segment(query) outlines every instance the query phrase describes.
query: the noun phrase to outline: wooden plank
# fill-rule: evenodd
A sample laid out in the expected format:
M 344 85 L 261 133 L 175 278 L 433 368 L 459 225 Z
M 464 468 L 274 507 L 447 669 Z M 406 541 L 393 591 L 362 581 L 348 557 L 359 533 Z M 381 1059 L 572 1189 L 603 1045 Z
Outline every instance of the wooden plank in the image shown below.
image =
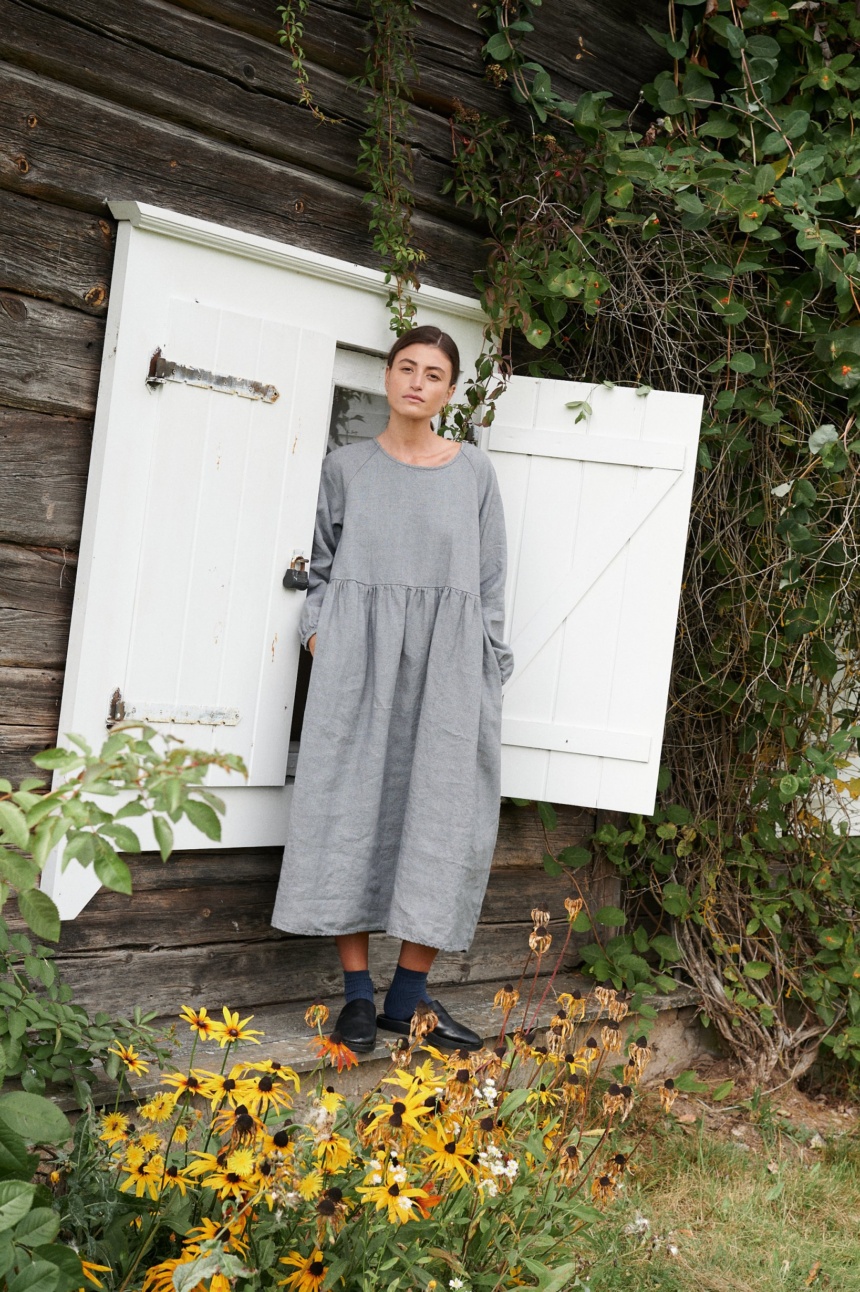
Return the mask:
M 106 314 L 113 249 L 113 225 L 111 221 L 26 197 L 0 189 L 0 244 L 4 248 L 0 266 L 0 288 L 42 298 L 96 315 Z
M 518 807 L 508 801 L 503 801 L 501 805 L 499 831 L 493 863 L 494 867 L 539 865 L 546 850 L 557 852 L 566 847 L 581 845 L 594 829 L 594 814 L 589 809 L 566 806 L 557 807 L 558 826 L 555 831 L 545 834 L 535 806 Z
M 48 415 L 28 410 L 0 408 L 0 459 L 4 464 L 0 476 L 0 541 L 52 547 L 77 547 L 79 543 L 92 435 L 92 424 L 87 420 Z M 0 190 L 0 211 L 3 207 L 4 194 Z
M 63 677 L 62 671 L 32 668 L 0 667 L 0 713 L 6 726 L 18 726 L 50 731 L 56 728 Z
M 0 666 L 55 668 L 64 666 L 68 637 L 76 558 L 73 552 L 29 548 L 0 543 Z
M 298 100 L 298 91 L 283 50 L 233 34 L 195 15 L 179 12 L 155 0 L 139 0 L 133 5 L 117 0 L 0 0 L 0 58 L 142 112 L 190 127 L 204 135 L 221 137 L 260 155 L 280 158 L 353 184 L 369 92 L 347 87 L 343 77 L 321 69 L 314 82 L 321 107 L 336 120 L 322 127 Z M 414 186 L 418 207 L 467 226 L 473 223 L 466 207 L 457 207 L 452 196 L 441 195 L 442 184 L 448 173 L 451 145 L 448 121 L 416 108 L 412 141 L 416 146 Z
M 82 1005 L 122 1013 L 135 1005 L 162 1013 L 175 1013 L 181 1004 L 201 1002 L 213 1010 L 226 1003 L 232 1008 L 252 1008 L 262 1005 L 339 995 L 342 990 L 342 975 L 333 939 L 280 937 L 264 940 L 151 951 L 126 949 L 57 956 L 58 968 Z M 433 968 L 434 985 L 488 981 L 518 974 L 528 955 L 529 924 L 479 925 L 470 951 L 461 953 L 440 952 Z M 399 955 L 399 942 L 380 933 L 371 935 L 371 971 L 381 982 L 389 980 Z M 560 946 L 568 927 L 566 920 L 553 923 L 550 927 Z M 585 939 L 573 938 L 568 959 L 573 961 Z M 549 974 L 555 962 L 551 952 L 543 968 Z
M 30 760 L 32 755 L 54 745 L 56 740 L 56 728 L 39 728 L 32 726 L 7 725 L 0 722 L 0 776 L 10 780 L 15 787 L 26 777 L 41 777 L 46 785 L 50 784 L 51 774 L 36 767 Z
M 104 332 L 104 322 L 51 302 L 29 299 L 14 293 L 0 292 L 0 405 L 76 416 L 92 414 L 94 410 Z
M 64 922 L 60 949 L 62 953 L 126 947 L 166 948 L 265 939 L 278 940 L 281 936 L 270 924 L 281 861 L 281 850 L 271 857 L 267 872 L 250 884 L 247 879 L 237 880 L 229 857 L 222 857 L 220 882 L 182 886 L 177 881 L 178 862 L 148 864 L 130 857 L 134 888 L 131 898 L 102 889 L 75 921 Z M 541 868 L 492 871 L 481 915 L 482 923 L 520 924 L 536 906 L 562 916 L 562 900 L 568 890 Z M 163 877 L 164 885 L 141 887 L 140 875 L 157 867 Z M 595 909 L 604 904 L 601 887 L 600 899 Z
M 380 260 L 374 252 L 361 190 L 213 138 L 205 138 L 187 127 L 156 120 L 5 64 L 0 66 L 0 186 L 104 215 L 104 198 L 130 197 L 377 268 Z M 474 296 L 473 276 L 486 256 L 479 235 L 418 212 L 414 236 L 429 258 L 423 278 L 440 286 Z M 42 408 L 42 402 L 23 402 L 18 393 L 4 402 Z M 78 411 L 92 404 L 80 404 L 55 411 Z M 27 127 L 28 117 L 37 118 L 37 128 Z

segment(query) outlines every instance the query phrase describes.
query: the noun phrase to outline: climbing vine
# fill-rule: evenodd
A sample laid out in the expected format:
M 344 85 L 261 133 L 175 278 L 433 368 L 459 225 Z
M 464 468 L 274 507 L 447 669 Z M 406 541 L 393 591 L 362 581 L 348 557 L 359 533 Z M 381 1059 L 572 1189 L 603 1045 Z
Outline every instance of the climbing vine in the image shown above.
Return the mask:
M 709 1016 L 753 1076 L 801 1073 L 823 1043 L 860 1061 L 860 840 L 847 834 L 849 804 L 860 795 L 857 654 L 860 637 L 858 541 L 860 361 L 858 226 L 860 146 L 854 138 L 860 27 L 853 3 L 678 2 L 669 6 L 669 31 L 651 31 L 671 64 L 644 91 L 642 120 L 610 107 L 607 93 L 584 93 L 573 103 L 556 94 L 547 71 L 524 54 L 537 5 L 485 5 L 487 74 L 510 89 L 511 115 L 499 121 L 462 106 L 456 116 L 455 195 L 490 225 L 493 246 L 479 284 L 499 342 L 533 373 L 702 392 L 705 411 L 657 813 L 601 826 L 594 841 L 628 876 L 637 909 L 664 940 L 671 917 L 678 958 L 703 992 Z M 654 971 L 649 936 L 634 910 L 632 932 L 618 931 L 590 952 L 593 972 L 633 988 Z M 591 857 L 581 848 L 546 858 L 550 868 L 571 870 Z

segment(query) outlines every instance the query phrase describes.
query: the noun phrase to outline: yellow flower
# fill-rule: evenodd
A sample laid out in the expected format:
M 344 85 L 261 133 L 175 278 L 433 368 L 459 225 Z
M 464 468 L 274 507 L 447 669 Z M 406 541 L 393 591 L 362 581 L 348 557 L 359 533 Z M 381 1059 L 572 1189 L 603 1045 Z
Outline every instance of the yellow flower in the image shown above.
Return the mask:
M 110 1047 L 109 1052 L 119 1056 L 127 1070 L 135 1075 L 142 1075 L 148 1072 L 149 1064 L 141 1059 L 138 1054 L 132 1046 L 125 1046 L 117 1041 L 115 1047 Z
M 512 1010 L 519 1000 L 519 992 L 515 989 L 511 983 L 506 983 L 503 988 L 496 993 L 493 1003 L 494 1007 L 508 1013 Z
M 254 1083 L 241 1078 L 244 1068 L 240 1063 L 232 1066 L 229 1072 L 224 1074 L 200 1073 L 201 1078 L 200 1093 L 209 1100 L 213 1111 L 224 1101 L 234 1108 L 241 1104 L 247 1104 L 249 1095 L 254 1089 Z
M 321 1170 L 313 1169 L 298 1181 L 297 1189 L 301 1196 L 306 1200 L 311 1200 L 319 1196 L 322 1191 L 323 1185 L 323 1178 Z
M 222 1009 L 224 1022 L 216 1021 L 212 1022 L 212 1036 L 217 1038 L 221 1047 L 243 1041 L 249 1041 L 259 1045 L 258 1037 L 265 1034 L 254 1029 L 248 1029 L 246 1025 L 253 1019 L 253 1014 L 240 1021 L 238 1010 L 232 1013 L 225 1005 Z
M 95 1272 L 111 1272 L 111 1267 L 94 1263 L 81 1258 L 81 1265 L 85 1279 L 100 1289 L 105 1285 L 96 1277 Z
M 189 1006 L 183 1006 L 180 1011 L 179 1016 L 183 1021 L 187 1022 L 192 1030 L 203 1040 L 209 1039 L 212 1034 L 214 1021 L 209 1017 L 207 1007 L 201 1007 L 195 1011 Z
M 333 1032 L 327 1037 L 313 1039 L 308 1043 L 316 1049 L 317 1057 L 323 1059 L 327 1058 L 332 1066 L 337 1066 L 338 1073 L 342 1071 L 344 1067 L 348 1069 L 354 1066 L 358 1066 L 358 1060 L 355 1054 L 343 1041 L 339 1033 Z
M 468 1134 L 457 1140 L 451 1131 L 437 1120 L 434 1125 L 426 1130 L 421 1139 L 421 1145 L 429 1150 L 422 1160 L 424 1164 L 443 1175 L 456 1174 L 465 1184 L 474 1172 L 474 1164 L 470 1161 L 474 1147 Z
M 161 1138 L 156 1132 L 145 1132 L 139 1136 L 138 1141 L 141 1148 L 147 1153 L 152 1153 L 161 1147 Z
M 187 1180 L 182 1171 L 176 1164 L 171 1164 L 164 1168 L 163 1179 L 163 1186 L 169 1188 L 177 1188 L 183 1197 L 186 1193 Z
M 271 1108 L 280 1109 L 286 1109 L 291 1107 L 293 1102 L 291 1093 L 272 1075 L 268 1073 L 263 1073 L 256 1082 L 248 1081 L 243 1083 L 243 1088 L 246 1092 L 246 1101 L 250 1112 L 264 1117 Z
M 206 1075 L 193 1070 L 187 1073 L 176 1072 L 162 1077 L 162 1084 L 175 1086 L 177 1095 L 184 1093 L 195 1095 L 201 1093 L 203 1084 L 201 1077 Z
M 164 1091 L 159 1091 L 148 1102 L 139 1108 L 140 1115 L 144 1120 L 155 1123 L 160 1123 L 168 1120 L 174 1113 L 178 1096 Z
M 403 1223 L 420 1218 L 421 1213 L 415 1204 L 427 1199 L 428 1195 L 424 1189 L 407 1187 L 403 1168 L 390 1168 L 381 1183 L 357 1187 L 358 1193 L 364 1195 L 365 1201 L 374 1204 L 377 1211 L 387 1210 L 389 1224 Z
M 142 1292 L 174 1292 L 173 1275 L 176 1268 L 189 1262 L 195 1258 L 186 1250 L 181 1256 L 167 1259 L 149 1268 L 145 1273 L 142 1284 Z
M 253 1173 L 256 1161 L 256 1155 L 252 1149 L 242 1148 L 233 1151 L 227 1158 L 226 1167 L 227 1171 L 246 1178 Z
M 100 1119 L 102 1130 L 99 1139 L 112 1146 L 118 1143 L 123 1142 L 128 1138 L 129 1118 L 123 1114 L 116 1112 L 102 1115 Z
M 345 1104 L 346 1100 L 344 1095 L 335 1091 L 333 1087 L 327 1087 L 320 1097 L 319 1102 L 320 1106 L 330 1113 L 336 1114 Z
M 157 1200 L 160 1194 L 164 1165 L 163 1158 L 157 1154 L 146 1160 L 135 1165 L 128 1164 L 129 1173 L 124 1181 L 120 1185 L 120 1191 L 130 1191 L 134 1189 L 136 1197 L 142 1197 L 147 1193 L 152 1200 Z
M 425 1119 L 430 1111 L 426 1104 L 424 1091 L 420 1087 L 410 1092 L 404 1092 L 402 1097 L 395 1098 L 390 1102 L 377 1105 L 371 1112 L 378 1120 L 386 1119 L 389 1128 L 398 1131 L 405 1127 L 410 1127 L 419 1132 L 423 1130 L 422 1115 Z
M 175 1144 L 183 1144 L 187 1143 L 188 1137 L 188 1128 L 182 1121 L 175 1126 L 173 1133 L 173 1139 Z
M 347 1138 L 333 1131 L 327 1136 L 319 1140 L 314 1149 L 314 1154 L 321 1163 L 323 1170 L 327 1173 L 336 1173 L 349 1163 L 353 1155 L 350 1143 Z
M 295 1267 L 295 1272 L 279 1282 L 279 1286 L 286 1286 L 294 1292 L 317 1292 L 326 1278 L 327 1268 L 324 1263 L 323 1252 L 315 1247 L 308 1256 L 304 1257 L 297 1251 L 290 1252 L 288 1256 L 280 1258 L 280 1262 L 286 1265 Z

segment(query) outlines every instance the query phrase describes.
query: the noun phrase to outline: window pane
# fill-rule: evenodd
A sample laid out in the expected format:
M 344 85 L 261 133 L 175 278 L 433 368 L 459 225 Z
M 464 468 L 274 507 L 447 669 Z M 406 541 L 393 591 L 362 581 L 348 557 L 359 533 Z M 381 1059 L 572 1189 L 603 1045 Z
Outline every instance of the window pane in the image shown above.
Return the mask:
M 363 439 L 376 437 L 384 431 L 388 419 L 389 409 L 386 397 L 380 394 L 373 394 L 343 386 L 335 385 L 327 451 Z

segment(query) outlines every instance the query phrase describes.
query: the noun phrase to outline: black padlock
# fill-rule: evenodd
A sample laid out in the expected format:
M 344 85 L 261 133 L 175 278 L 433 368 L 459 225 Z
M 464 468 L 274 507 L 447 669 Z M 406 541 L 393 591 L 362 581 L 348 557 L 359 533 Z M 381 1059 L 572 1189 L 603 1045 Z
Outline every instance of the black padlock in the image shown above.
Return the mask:
M 288 589 L 295 590 L 308 590 L 308 572 L 306 568 L 307 560 L 304 556 L 296 556 L 291 563 L 283 578 L 283 586 Z

